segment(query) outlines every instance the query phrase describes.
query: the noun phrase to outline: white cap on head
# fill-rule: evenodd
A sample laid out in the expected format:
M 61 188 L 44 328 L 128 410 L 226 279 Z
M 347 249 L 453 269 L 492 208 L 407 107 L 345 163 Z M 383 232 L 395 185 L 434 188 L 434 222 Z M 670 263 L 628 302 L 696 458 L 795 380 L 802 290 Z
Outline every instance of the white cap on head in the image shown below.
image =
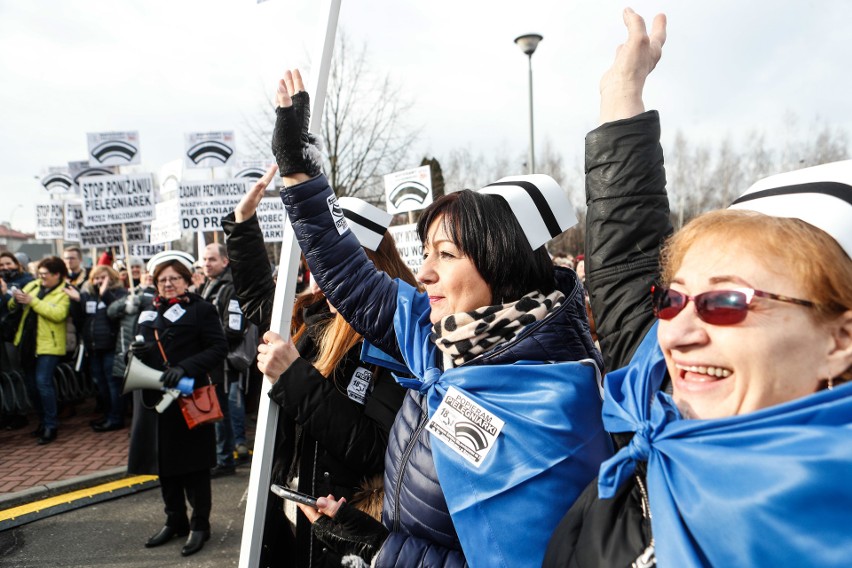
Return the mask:
M 553 238 L 577 224 L 577 220 L 574 210 L 566 194 L 554 179 L 544 174 L 525 175 L 505 177 L 480 189 L 478 193 L 502 196 L 508 203 L 523 230 L 533 250 L 537 249 Z
M 147 272 L 152 275 L 157 267 L 161 264 L 168 261 L 177 260 L 187 268 L 191 272 L 193 268 L 193 264 L 195 260 L 190 254 L 183 251 L 175 250 L 166 250 L 156 254 L 147 262 Z
M 372 205 L 361 199 L 352 197 L 340 197 L 337 201 L 349 226 L 363 247 L 375 251 L 377 250 L 386 231 L 392 220 L 392 215 Z
M 852 159 L 802 169 L 765 178 L 755 183 L 728 208 L 733 209 L 750 210 L 777 217 L 797 218 L 822 230 L 834 238 L 852 260 Z

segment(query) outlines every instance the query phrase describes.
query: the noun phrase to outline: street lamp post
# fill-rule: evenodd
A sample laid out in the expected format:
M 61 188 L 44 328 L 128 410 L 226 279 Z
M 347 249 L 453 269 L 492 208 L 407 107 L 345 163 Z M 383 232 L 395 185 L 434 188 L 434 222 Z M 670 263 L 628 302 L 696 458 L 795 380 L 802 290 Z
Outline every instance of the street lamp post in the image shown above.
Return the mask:
M 536 34 L 528 34 L 517 37 L 514 41 L 519 47 L 528 57 L 529 93 L 529 160 L 528 169 L 530 174 L 534 173 L 535 167 L 534 134 L 533 105 L 533 84 L 531 58 L 543 36 Z

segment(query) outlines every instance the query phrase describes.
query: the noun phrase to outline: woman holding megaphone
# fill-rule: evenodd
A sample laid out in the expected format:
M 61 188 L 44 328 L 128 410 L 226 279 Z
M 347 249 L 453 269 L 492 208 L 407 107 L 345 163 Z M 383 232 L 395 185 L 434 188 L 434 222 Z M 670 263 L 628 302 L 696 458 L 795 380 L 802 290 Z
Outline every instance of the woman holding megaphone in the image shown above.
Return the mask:
M 189 536 L 180 553 L 186 557 L 199 551 L 210 536 L 209 518 L 212 505 L 210 470 L 215 464 L 215 432 L 211 424 L 189 428 L 177 403 L 168 405 L 161 413 L 156 409 L 164 394 L 158 389 L 134 390 L 134 412 L 131 434 L 128 473 L 159 475 L 166 516 L 165 525 L 147 541 L 146 548 L 161 546 L 176 537 Z M 222 363 L 227 354 L 227 342 L 215 306 L 188 291 L 191 281 L 193 258 L 189 254 L 179 251 L 164 251 L 154 256 L 148 263 L 148 271 L 153 274 L 158 294 L 151 309 L 140 312 L 138 330 L 143 339 L 131 345 L 131 354 L 146 366 L 161 373 L 159 380 L 165 388 L 176 388 L 183 377 L 193 378 L 196 389 L 208 384 L 208 372 Z M 186 500 L 192 508 L 191 518 L 187 519 Z M 133 375 L 132 366 L 126 381 Z

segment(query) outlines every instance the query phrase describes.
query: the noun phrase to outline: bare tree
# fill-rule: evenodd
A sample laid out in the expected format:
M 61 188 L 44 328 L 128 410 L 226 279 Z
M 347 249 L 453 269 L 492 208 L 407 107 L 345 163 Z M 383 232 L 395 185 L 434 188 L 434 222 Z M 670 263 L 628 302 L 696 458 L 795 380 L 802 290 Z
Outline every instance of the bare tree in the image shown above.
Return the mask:
M 406 117 L 413 104 L 388 75 L 380 75 L 370 68 L 366 44 L 352 45 L 342 30 L 338 38 L 331 67 L 321 130 L 324 155 L 324 170 L 337 196 L 356 196 L 372 202 L 383 202 L 383 183 L 382 176 L 407 166 L 411 147 L 419 132 L 406 124 Z M 274 101 L 268 97 L 258 118 L 246 120 L 248 145 L 261 155 L 268 155 L 270 139 L 274 124 Z

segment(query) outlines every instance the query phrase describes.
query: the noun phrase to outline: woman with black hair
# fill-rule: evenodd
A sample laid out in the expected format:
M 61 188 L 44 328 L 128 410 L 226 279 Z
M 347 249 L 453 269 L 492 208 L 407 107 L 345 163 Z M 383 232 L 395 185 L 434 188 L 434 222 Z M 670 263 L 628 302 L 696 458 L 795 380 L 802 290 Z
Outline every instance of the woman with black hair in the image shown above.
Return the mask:
M 540 566 L 549 532 L 611 452 L 610 440 L 602 428 L 597 378 L 601 360 L 589 334 L 581 285 L 572 271 L 554 268 L 543 245 L 576 222 L 565 194 L 554 180 L 544 175 L 505 178 L 477 192 L 467 190 L 441 197 L 426 209 L 417 227 L 424 247 L 424 263 L 417 276 L 425 292 L 377 270 L 336 217 L 333 192 L 315 160 L 306 128 L 309 103 L 298 72 L 287 73 L 280 84 L 273 147 L 285 187 L 281 195 L 311 271 L 331 303 L 367 341 L 404 364 L 415 378 L 401 382 L 410 389 L 392 430 L 386 461 L 383 527 L 331 497 L 319 499 L 319 510 L 303 507 L 324 543 L 355 553 L 378 566 L 423 565 Z
M 32 435 L 38 436 L 38 444 L 43 445 L 54 441 L 57 436 L 58 422 L 56 389 L 52 377 L 61 359 L 66 353 L 66 321 L 69 312 L 70 298 L 65 290 L 67 271 L 64 261 L 57 257 L 47 257 L 38 263 L 38 279 L 27 284 L 20 290 L 14 290 L 8 304 L 9 310 L 13 312 L 23 307 L 23 312 L 14 342 L 19 351 L 20 361 L 25 373 L 26 384 L 29 396 L 39 416 L 39 425 Z

